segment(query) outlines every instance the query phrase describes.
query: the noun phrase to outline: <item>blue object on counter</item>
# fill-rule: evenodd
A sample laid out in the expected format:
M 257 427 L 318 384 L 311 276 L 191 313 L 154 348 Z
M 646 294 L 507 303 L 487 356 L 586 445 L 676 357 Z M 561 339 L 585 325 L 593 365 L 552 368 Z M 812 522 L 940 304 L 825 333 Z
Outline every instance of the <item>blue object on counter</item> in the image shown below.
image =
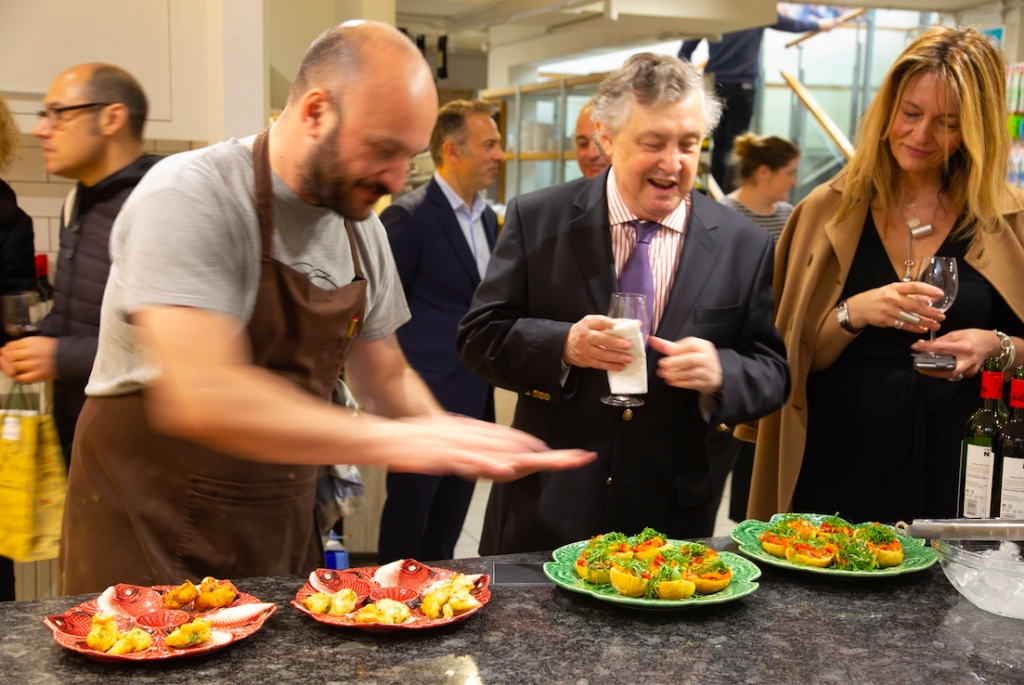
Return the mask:
M 349 568 L 348 554 L 338 539 L 336 534 L 332 531 L 329 539 L 324 546 L 325 556 L 325 567 L 334 570 L 343 570 Z

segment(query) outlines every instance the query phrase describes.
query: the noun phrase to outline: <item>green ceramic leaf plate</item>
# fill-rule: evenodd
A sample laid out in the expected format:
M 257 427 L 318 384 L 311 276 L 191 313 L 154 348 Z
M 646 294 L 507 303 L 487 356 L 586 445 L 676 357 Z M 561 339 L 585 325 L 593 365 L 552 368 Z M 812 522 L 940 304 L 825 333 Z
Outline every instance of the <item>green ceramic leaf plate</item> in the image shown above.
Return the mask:
M 730 536 L 739 546 L 739 552 L 757 561 L 783 568 L 787 568 L 820 575 L 859 579 L 892 576 L 924 570 L 936 563 L 937 557 L 935 550 L 925 545 L 925 541 L 897 534 L 903 548 L 904 556 L 902 562 L 897 566 L 863 571 L 828 568 L 820 568 L 794 563 L 784 558 L 774 556 L 765 551 L 758 538 L 770 525 L 788 514 L 775 514 L 769 523 L 756 520 L 746 520 L 736 526 Z M 826 515 L 818 514 L 798 514 L 815 525 L 819 525 Z M 866 524 L 854 524 L 855 528 Z
M 652 610 L 675 610 L 722 603 L 735 600 L 753 593 L 760 585 L 754 581 L 762 574 L 757 566 L 741 556 L 728 552 L 721 552 L 720 556 L 732 570 L 734 575 L 729 585 L 722 591 L 708 595 L 696 593 L 686 600 L 672 600 L 633 598 L 619 595 L 611 585 L 597 585 L 583 580 L 575 571 L 575 561 L 590 541 L 581 541 L 558 548 L 552 554 L 555 561 L 544 563 L 544 573 L 552 582 L 566 590 L 590 595 L 600 600 L 639 609 Z M 678 545 L 681 541 L 669 540 L 671 544 Z

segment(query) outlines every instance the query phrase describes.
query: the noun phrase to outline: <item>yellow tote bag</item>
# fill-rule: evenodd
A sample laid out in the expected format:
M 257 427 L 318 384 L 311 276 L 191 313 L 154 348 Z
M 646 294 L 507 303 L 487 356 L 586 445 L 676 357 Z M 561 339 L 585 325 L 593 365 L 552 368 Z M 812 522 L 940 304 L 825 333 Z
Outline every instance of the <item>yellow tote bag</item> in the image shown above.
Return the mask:
M 28 562 L 56 558 L 58 554 L 66 487 L 66 472 L 58 435 L 52 415 L 42 415 L 38 409 L 27 408 L 20 387 L 17 394 L 21 396 L 20 409 L 0 408 L 0 555 L 19 561 Z M 11 393 L 5 405 L 14 404 Z

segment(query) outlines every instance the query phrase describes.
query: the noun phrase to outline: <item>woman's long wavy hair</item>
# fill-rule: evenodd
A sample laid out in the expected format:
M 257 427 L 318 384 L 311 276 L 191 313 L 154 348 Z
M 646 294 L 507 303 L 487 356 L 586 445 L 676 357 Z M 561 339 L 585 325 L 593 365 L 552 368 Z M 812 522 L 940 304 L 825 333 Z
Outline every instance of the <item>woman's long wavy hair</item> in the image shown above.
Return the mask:
M 1002 54 L 986 38 L 973 28 L 936 26 L 926 30 L 910 43 L 890 69 L 860 123 L 856 152 L 844 171 L 845 184 L 837 216 L 842 217 L 862 199 L 877 200 L 886 216 L 899 203 L 899 166 L 892 153 L 888 137 L 907 86 L 916 75 L 934 73 L 951 93 L 959 105 L 960 146 L 949 156 L 942 171 L 943 189 L 963 220 L 953 229 L 954 234 L 974 235 L 976 231 L 994 231 L 1004 224 L 1001 212 L 1009 154 L 1005 82 L 1005 64 Z
M 21 134 L 6 103 L 0 93 L 0 173 L 6 172 L 15 159 L 20 158 L 22 143 Z

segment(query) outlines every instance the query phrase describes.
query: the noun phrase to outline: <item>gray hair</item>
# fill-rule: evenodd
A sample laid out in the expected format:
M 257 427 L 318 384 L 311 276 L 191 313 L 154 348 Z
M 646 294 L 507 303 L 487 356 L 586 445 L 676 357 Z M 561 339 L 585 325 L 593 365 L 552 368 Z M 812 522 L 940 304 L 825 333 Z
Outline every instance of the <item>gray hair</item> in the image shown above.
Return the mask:
M 656 108 L 686 100 L 693 92 L 700 92 L 703 97 L 705 120 L 705 137 L 718 125 L 723 109 L 723 102 L 718 96 L 706 90 L 702 78 L 690 63 L 673 56 L 640 53 L 630 57 L 620 69 L 609 74 L 601 83 L 593 100 L 592 120 L 616 133 L 625 122 L 632 101 L 645 108 Z

